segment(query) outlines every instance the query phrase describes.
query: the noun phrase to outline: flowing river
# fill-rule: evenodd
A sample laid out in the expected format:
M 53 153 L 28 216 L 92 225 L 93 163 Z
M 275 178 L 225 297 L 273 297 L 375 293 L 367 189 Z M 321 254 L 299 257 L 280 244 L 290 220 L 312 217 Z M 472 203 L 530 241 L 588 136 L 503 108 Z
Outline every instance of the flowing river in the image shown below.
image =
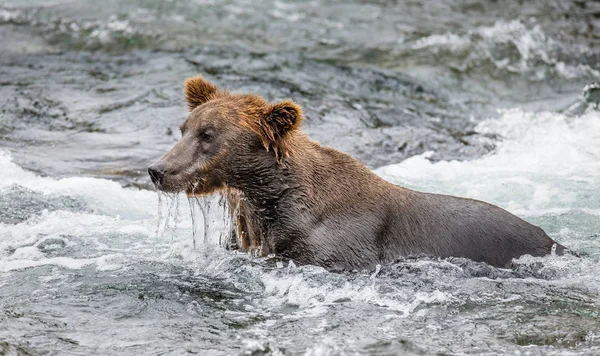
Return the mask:
M 433 355 L 565 355 L 600 355 L 600 111 L 582 97 L 583 86 L 600 80 L 600 3 L 580 1 L 391 1 L 109 0 L 103 2 L 88 0 L 5 0 L 0 2 L 0 335 L 0 354 L 121 355 L 176 355 L 188 353 L 223 355 Z M 304 129 L 316 140 L 357 157 L 385 179 L 413 189 L 475 198 L 494 203 L 533 223 L 581 256 L 520 257 L 513 269 L 500 269 L 462 259 L 405 258 L 375 270 L 333 273 L 320 268 L 228 251 L 218 245 L 227 227 L 218 199 L 189 203 L 184 196 L 160 196 L 151 187 L 145 168 L 176 143 L 186 112 L 182 91 L 183 79 L 200 73 L 229 90 L 258 93 L 272 100 L 292 98 L 305 108 Z

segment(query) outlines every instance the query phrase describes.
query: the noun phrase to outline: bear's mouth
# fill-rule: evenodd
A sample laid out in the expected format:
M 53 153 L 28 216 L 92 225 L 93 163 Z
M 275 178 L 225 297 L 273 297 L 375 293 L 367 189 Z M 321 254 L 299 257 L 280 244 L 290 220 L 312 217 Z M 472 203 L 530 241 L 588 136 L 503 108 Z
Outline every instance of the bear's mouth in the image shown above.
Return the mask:
M 189 196 L 195 196 L 206 195 L 207 186 L 202 182 L 204 181 L 195 177 L 191 179 L 188 177 L 184 177 L 176 175 L 166 175 L 159 180 L 153 178 L 153 185 L 158 191 L 177 194 L 178 193 L 185 192 Z
M 176 193 L 185 193 L 189 197 L 193 197 L 206 196 L 211 194 L 218 189 L 204 185 L 194 182 L 195 183 L 171 184 L 154 184 L 155 188 L 161 192 L 178 194 Z
M 202 178 L 196 179 L 188 183 L 186 188 L 181 190 L 185 192 L 188 197 L 199 196 L 206 196 L 224 190 L 225 186 L 222 182 L 207 175 L 203 175 Z
M 167 170 L 166 165 L 159 164 L 149 168 L 149 173 L 156 189 L 166 193 L 179 193 L 184 192 L 188 197 L 197 196 L 205 196 L 221 190 L 226 187 L 224 183 L 213 170 L 206 166 L 200 167 L 193 166 L 177 171 L 173 171 L 173 168 Z

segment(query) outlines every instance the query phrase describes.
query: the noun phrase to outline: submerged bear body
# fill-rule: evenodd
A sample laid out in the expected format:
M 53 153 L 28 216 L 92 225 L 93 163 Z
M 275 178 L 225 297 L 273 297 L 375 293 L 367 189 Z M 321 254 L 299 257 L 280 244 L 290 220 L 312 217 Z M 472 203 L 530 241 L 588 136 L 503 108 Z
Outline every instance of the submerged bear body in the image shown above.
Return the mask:
M 292 259 L 301 264 L 311 264 L 331 268 L 366 268 L 404 256 L 425 255 L 440 257 L 463 257 L 497 266 L 505 266 L 521 255 L 543 256 L 550 253 L 555 242 L 540 229 L 496 206 L 476 200 L 414 191 L 388 183 L 350 156 L 312 141 L 298 128 L 303 115 L 297 104 L 289 101 L 271 104 L 254 95 L 231 94 L 221 91 L 200 76 L 186 81 L 186 97 L 191 113 L 182 127 L 182 140 L 148 171 L 159 189 L 167 191 L 184 191 L 189 194 L 207 194 L 218 192 L 227 196 L 232 206 L 231 214 L 236 224 L 237 245 L 244 250 L 255 250 L 264 255 L 271 253 Z M 557 244 L 556 252 L 561 253 L 564 248 Z
M 513 259 L 525 254 L 539 256 L 549 254 L 555 242 L 540 229 L 496 206 L 477 200 L 414 191 L 394 185 L 382 179 L 351 157 L 331 149 L 320 146 L 304 137 L 297 137 L 297 145 L 306 148 L 300 153 L 292 154 L 281 163 L 266 169 L 260 163 L 251 181 L 233 182 L 234 188 L 246 192 L 240 202 L 247 211 L 261 211 L 266 215 L 246 213 L 246 221 L 253 220 L 255 224 L 241 227 L 240 235 L 250 234 L 265 251 L 290 258 L 300 263 L 317 265 L 329 268 L 363 268 L 404 256 L 426 255 L 441 257 L 463 257 L 497 266 L 505 266 Z M 557 253 L 562 251 L 563 247 L 557 244 Z

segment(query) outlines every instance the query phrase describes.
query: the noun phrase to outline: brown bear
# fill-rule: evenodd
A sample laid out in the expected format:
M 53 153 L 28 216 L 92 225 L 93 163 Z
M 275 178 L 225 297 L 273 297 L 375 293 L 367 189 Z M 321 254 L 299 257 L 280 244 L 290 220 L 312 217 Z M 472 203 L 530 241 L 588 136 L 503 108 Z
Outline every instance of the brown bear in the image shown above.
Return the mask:
M 543 230 L 496 206 L 477 200 L 413 191 L 385 181 L 351 156 L 313 141 L 299 129 L 303 116 L 301 108 L 291 100 L 272 104 L 254 94 L 235 94 L 222 90 L 200 76 L 185 81 L 185 95 L 190 113 L 181 127 L 182 139 L 148 171 L 158 189 L 168 192 L 185 192 L 189 195 L 220 193 L 230 199 L 240 249 L 258 251 L 263 255 L 271 253 L 291 259 L 297 263 L 317 265 L 332 269 L 350 269 L 367 268 L 405 256 L 426 255 L 438 257 L 463 257 L 497 266 L 507 266 L 512 259 L 524 255 L 542 256 L 550 253 L 555 244 L 557 254 L 565 249 L 547 236 Z

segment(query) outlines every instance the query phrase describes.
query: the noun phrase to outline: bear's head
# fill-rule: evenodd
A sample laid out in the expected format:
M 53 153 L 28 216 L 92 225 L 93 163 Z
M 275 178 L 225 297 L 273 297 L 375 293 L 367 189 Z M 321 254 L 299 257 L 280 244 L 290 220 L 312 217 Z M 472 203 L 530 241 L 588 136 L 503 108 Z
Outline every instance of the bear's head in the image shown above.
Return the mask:
M 171 192 L 185 191 L 188 195 L 207 194 L 228 187 L 233 181 L 243 179 L 253 174 L 253 169 L 263 169 L 281 164 L 292 152 L 291 141 L 302 120 L 302 109 L 295 103 L 288 100 L 273 104 L 256 95 L 233 94 L 220 89 L 202 77 L 198 76 L 185 81 L 185 96 L 190 113 L 181 127 L 182 136 L 178 143 L 156 163 L 149 167 L 148 171 L 154 184 L 162 191 Z

